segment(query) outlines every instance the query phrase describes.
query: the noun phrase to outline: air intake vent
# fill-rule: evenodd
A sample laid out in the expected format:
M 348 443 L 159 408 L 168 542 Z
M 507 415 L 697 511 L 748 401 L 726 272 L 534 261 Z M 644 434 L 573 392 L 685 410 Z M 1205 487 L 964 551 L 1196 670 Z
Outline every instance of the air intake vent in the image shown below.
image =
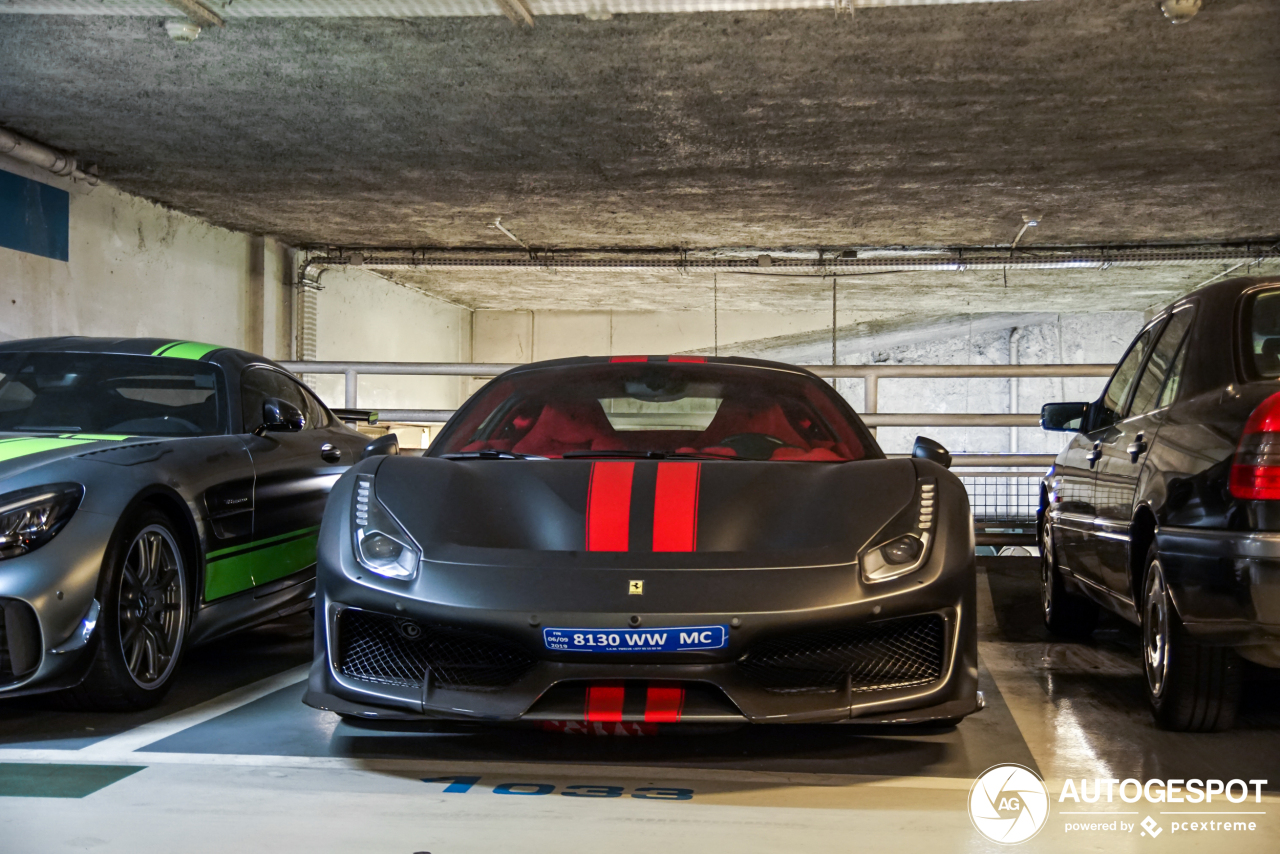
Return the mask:
M 843 690 L 847 678 L 854 692 L 861 692 L 922 685 L 935 681 L 941 676 L 945 642 L 945 621 L 937 615 L 920 616 L 813 632 L 791 634 L 764 640 L 752 646 L 737 662 L 744 672 L 766 690 L 775 693 L 829 693 Z
M 41 639 L 39 623 L 34 611 L 26 603 L 11 599 L 0 599 L 0 686 L 13 683 L 28 675 L 39 666 L 41 654 Z
M 456 690 L 498 691 L 514 683 L 534 665 L 534 659 L 515 644 L 493 636 L 458 628 L 422 625 L 405 619 L 348 608 L 339 619 L 339 671 L 348 677 L 378 684 L 420 688 L 429 668 L 435 685 Z

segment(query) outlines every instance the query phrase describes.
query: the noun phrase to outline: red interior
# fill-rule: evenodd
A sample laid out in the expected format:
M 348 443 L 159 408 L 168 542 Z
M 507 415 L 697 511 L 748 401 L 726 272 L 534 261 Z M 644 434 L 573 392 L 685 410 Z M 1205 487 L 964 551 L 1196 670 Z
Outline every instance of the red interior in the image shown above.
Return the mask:
M 738 456 L 733 449 L 719 443 L 738 434 L 763 434 L 782 440 L 784 445 L 776 449 L 770 460 L 837 461 L 859 459 L 863 455 L 861 446 L 855 449 L 835 441 L 803 411 L 789 413 L 778 403 L 763 400 L 758 404 L 739 401 L 724 401 L 705 431 L 615 431 L 597 399 L 560 401 L 545 404 L 535 417 L 523 409 L 516 411 L 496 430 L 490 440 L 473 442 L 460 449 L 466 451 L 493 449 L 556 458 L 570 451 L 631 450 L 713 454 L 719 456 Z

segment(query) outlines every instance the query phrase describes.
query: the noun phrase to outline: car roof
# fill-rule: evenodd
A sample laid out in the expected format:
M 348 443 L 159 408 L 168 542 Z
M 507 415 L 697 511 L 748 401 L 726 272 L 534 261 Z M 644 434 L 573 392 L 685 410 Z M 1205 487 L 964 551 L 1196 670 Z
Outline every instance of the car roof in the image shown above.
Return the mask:
M 636 355 L 574 357 L 532 362 L 515 367 L 507 371 L 503 376 L 511 376 L 527 372 L 567 367 L 593 365 L 649 363 L 700 364 L 741 367 L 790 372 L 809 376 L 821 380 L 816 375 L 796 365 L 766 360 L 738 357 L 724 357 L 674 354 L 668 355 Z
M 174 349 L 179 345 L 197 345 L 187 348 L 188 353 L 201 349 L 207 349 L 200 358 L 218 350 L 229 349 L 221 346 L 168 338 L 130 338 L 62 336 L 0 342 L 0 352 L 45 352 L 94 353 L 120 355 L 161 355 L 161 351 Z
M 158 356 L 210 362 L 225 368 L 237 370 L 250 365 L 265 365 L 284 370 L 280 365 L 262 356 L 235 348 L 184 339 L 64 336 L 28 339 L 22 339 L 0 342 L 0 354 L 12 352 L 74 353 L 112 355 Z

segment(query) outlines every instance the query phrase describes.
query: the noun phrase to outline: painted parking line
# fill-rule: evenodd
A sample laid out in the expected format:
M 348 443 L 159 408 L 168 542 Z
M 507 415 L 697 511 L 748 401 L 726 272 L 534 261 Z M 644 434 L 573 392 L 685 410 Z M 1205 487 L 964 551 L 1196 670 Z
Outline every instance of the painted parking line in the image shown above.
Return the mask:
M 75 764 L 58 763 L 52 764 L 9 763 L 0 765 L 0 797 L 83 798 L 141 770 L 146 766 L 139 765 Z
M 155 742 L 212 719 L 305 680 L 309 670 L 309 664 L 299 666 L 232 691 L 205 702 L 84 747 L 73 754 L 78 760 L 126 755 Z
M 239 754 L 200 754 L 136 751 L 116 756 L 101 756 L 102 761 L 126 759 L 142 766 L 167 765 L 381 772 L 419 777 L 455 775 L 537 777 L 552 774 L 558 778 L 579 777 L 596 780 L 607 777 L 671 781 L 676 780 L 780 786 L 818 786 L 827 787 L 864 786 L 880 788 L 970 790 L 973 778 L 752 771 L 673 766 L 493 761 L 449 761 L 418 759 L 365 759 L 352 757 Z M 30 749 L 0 749 L 0 768 L 5 763 L 32 763 L 74 766 L 85 765 L 82 755 L 78 761 L 66 751 Z

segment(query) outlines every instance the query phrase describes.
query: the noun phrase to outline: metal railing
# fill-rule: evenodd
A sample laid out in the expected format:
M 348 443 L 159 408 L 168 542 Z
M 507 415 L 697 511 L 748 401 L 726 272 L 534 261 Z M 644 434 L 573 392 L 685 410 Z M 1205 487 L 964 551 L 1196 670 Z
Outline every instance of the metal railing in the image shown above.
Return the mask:
M 909 378 L 941 379 L 946 378 L 1097 378 L 1110 376 L 1115 366 L 1107 364 L 991 365 L 873 365 L 799 365 L 822 378 L 855 378 L 864 380 L 863 407 L 858 414 L 869 427 L 896 426 L 961 427 L 1033 427 L 1039 424 L 1038 415 L 1010 413 L 881 413 L 878 409 L 880 379 Z M 359 375 L 494 377 L 518 364 L 306 361 L 282 362 L 285 368 L 297 374 L 343 375 L 345 380 L 344 407 L 357 409 Z M 956 467 L 989 468 L 995 466 L 1048 466 L 1055 456 L 1046 454 L 960 454 L 953 459 Z M 456 410 L 438 409 L 379 409 L 379 419 L 384 422 L 437 423 L 447 421 Z M 1010 472 L 987 472 L 973 476 L 1009 476 Z
M 864 380 L 862 419 L 869 427 L 909 426 L 936 427 L 1038 427 L 1039 420 L 1036 414 L 984 413 L 880 413 L 878 407 L 880 379 L 919 379 L 1095 378 L 1109 377 L 1115 366 L 1106 364 L 988 365 L 806 365 L 800 366 L 825 379 L 855 378 Z M 1035 540 L 1030 531 L 1039 502 L 1039 471 L 1026 471 L 1030 466 L 1042 469 L 1053 462 L 1054 454 L 954 454 L 953 467 L 961 469 L 984 469 L 959 474 L 969 493 L 978 545 L 1031 544 Z M 343 375 L 345 408 L 358 409 L 359 375 L 493 377 L 519 365 L 514 364 L 299 361 L 281 363 L 295 374 Z M 437 423 L 447 421 L 456 410 L 378 410 L 380 422 Z

